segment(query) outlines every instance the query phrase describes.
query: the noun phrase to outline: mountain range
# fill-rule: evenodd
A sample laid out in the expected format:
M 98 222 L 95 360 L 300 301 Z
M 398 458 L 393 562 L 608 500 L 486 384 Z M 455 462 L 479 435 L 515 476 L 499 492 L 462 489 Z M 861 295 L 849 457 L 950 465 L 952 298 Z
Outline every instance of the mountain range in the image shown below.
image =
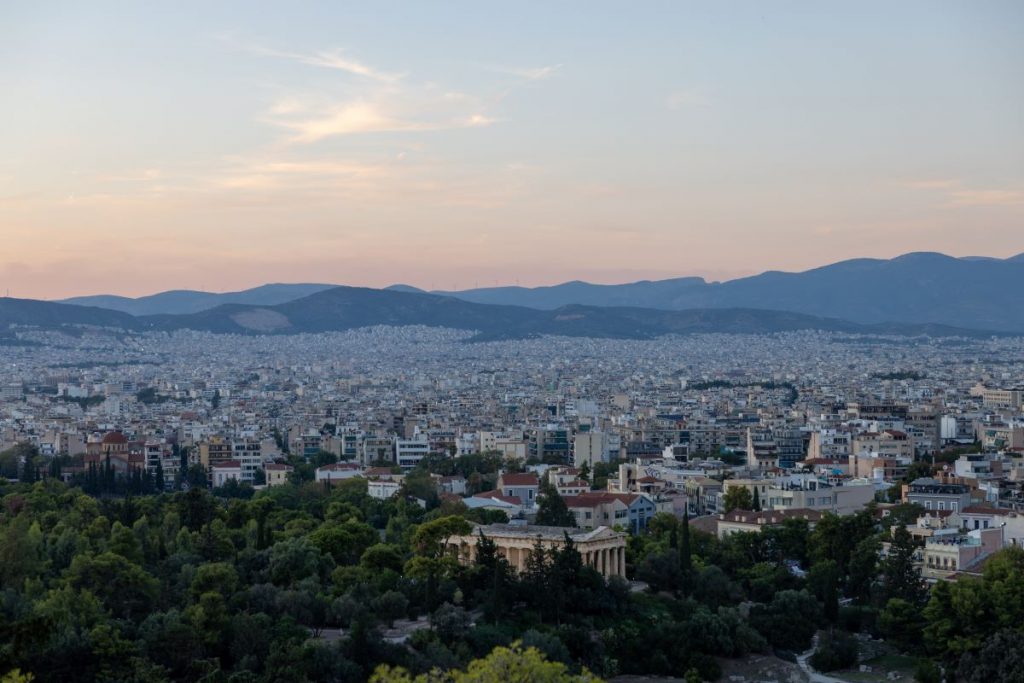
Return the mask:
M 553 311 L 565 306 L 630 307 L 669 310 L 720 309 L 741 308 L 793 312 L 866 324 L 895 322 L 942 325 L 982 330 L 1024 332 L 1024 254 L 1006 259 L 983 257 L 956 258 L 937 253 L 917 252 L 890 259 L 854 259 L 796 273 L 773 271 L 723 282 L 708 282 L 696 276 L 612 285 L 594 284 L 576 281 L 547 287 L 500 287 L 430 293 L 480 304 L 519 306 Z M 136 298 L 101 296 L 69 298 L 62 303 L 98 306 L 139 316 L 200 313 L 225 304 L 276 306 L 333 288 L 327 284 L 271 284 L 248 290 L 220 294 L 182 290 Z M 407 285 L 394 285 L 386 291 L 409 294 L 428 293 Z
M 645 339 L 671 333 L 684 334 L 698 332 L 761 333 L 813 329 L 858 333 L 948 336 L 973 333 L 964 329 L 926 325 L 861 325 L 841 320 L 779 311 L 747 309 L 717 309 L 674 311 L 628 307 L 606 307 L 571 305 L 552 310 L 494 304 L 481 304 L 434 294 L 347 287 L 336 287 L 290 302 L 270 307 L 228 305 L 186 316 L 151 316 L 138 319 L 143 328 L 168 330 L 184 328 L 226 333 L 270 334 L 338 331 L 378 325 L 406 326 L 420 325 L 477 331 L 476 340 L 519 339 L 550 335 L 608 338 Z
M 196 313 L 137 316 L 101 308 L 32 300 L 0 298 L 0 329 L 9 333 L 18 326 L 57 328 L 92 326 L 135 332 L 188 329 L 221 333 L 248 334 L 288 334 L 339 331 L 379 325 L 398 326 L 418 325 L 475 331 L 474 341 L 532 338 L 547 335 L 602 338 L 649 339 L 663 335 L 705 332 L 730 333 L 768 333 L 811 329 L 861 334 L 886 334 L 910 336 L 974 336 L 987 333 L 942 325 L 905 323 L 861 324 L 833 318 L 764 309 L 730 308 L 673 311 L 632 307 L 610 307 L 570 305 L 551 310 L 496 304 L 483 304 L 435 294 L 350 287 L 335 287 L 271 307 L 229 303 Z
M 853 259 L 798 273 L 771 271 L 754 276 L 718 283 L 692 277 L 614 285 L 599 285 L 577 282 L 538 288 L 501 287 L 442 293 L 479 303 L 509 304 L 551 309 L 570 304 L 633 306 L 672 310 L 739 307 L 790 311 L 818 316 L 830 316 L 866 324 L 894 321 L 951 325 L 968 328 L 1024 332 L 1024 254 L 1007 259 L 978 257 L 956 258 L 936 253 L 913 253 L 891 259 Z
M 336 286 L 327 284 L 288 284 L 274 283 L 236 292 L 216 293 L 192 290 L 173 290 L 136 298 L 113 295 L 82 296 L 65 299 L 59 302 L 74 305 L 99 307 L 122 312 L 137 316 L 168 314 L 188 314 L 210 309 L 226 304 L 241 304 L 261 306 L 274 305 L 294 300 Z

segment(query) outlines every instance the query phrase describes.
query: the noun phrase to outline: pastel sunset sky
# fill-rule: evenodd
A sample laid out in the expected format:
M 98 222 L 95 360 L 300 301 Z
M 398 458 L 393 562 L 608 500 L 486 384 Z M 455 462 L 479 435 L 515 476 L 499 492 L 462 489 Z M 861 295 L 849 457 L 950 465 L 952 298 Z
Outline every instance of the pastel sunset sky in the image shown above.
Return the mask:
M 409 2 L 4 2 L 0 13 L 0 295 L 45 298 L 101 293 L 137 295 L 175 288 L 234 290 L 269 282 L 320 282 L 380 286 L 401 282 L 427 288 L 550 284 L 574 279 L 613 282 L 695 275 L 721 280 L 770 269 L 799 270 L 857 256 L 887 257 L 919 250 L 1004 257 L 1024 251 L 1024 2 L 869 2 Z

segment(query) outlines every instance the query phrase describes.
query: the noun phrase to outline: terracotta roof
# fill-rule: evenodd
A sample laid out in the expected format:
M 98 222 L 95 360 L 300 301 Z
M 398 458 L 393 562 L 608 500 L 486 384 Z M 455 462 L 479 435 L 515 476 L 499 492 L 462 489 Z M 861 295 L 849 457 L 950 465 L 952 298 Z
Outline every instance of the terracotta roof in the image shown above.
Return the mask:
M 116 431 L 110 431 L 102 439 L 102 444 L 124 444 L 128 443 L 128 440 L 123 433 Z
M 588 507 L 592 508 L 598 505 L 610 503 L 617 500 L 628 506 L 641 497 L 639 494 L 623 493 L 617 493 L 605 491 L 587 491 L 575 496 L 569 496 L 563 497 L 568 507 Z
M 595 508 L 609 501 L 590 498 L 585 498 L 581 495 L 579 496 L 562 496 L 568 508 Z
M 720 519 L 724 522 L 757 525 L 769 525 L 780 524 L 787 519 L 806 519 L 810 521 L 818 521 L 823 516 L 821 512 L 807 508 L 792 508 L 794 509 L 761 511 L 735 510 L 725 514 Z
M 212 469 L 216 470 L 219 469 L 240 469 L 241 465 L 240 461 L 234 460 L 228 460 L 212 466 Z
M 351 463 L 330 463 L 317 468 L 317 471 L 357 471 L 361 470 L 361 466 Z
M 500 485 L 505 486 L 539 486 L 539 481 L 537 475 L 533 473 L 507 473 L 500 476 Z
M 689 527 L 694 530 L 717 535 L 718 523 L 718 518 L 712 515 L 707 515 L 689 519 Z
M 969 514 L 982 514 L 1000 516 L 1009 516 L 1017 514 L 1016 512 L 1012 510 L 978 505 L 974 505 L 963 508 L 962 512 Z

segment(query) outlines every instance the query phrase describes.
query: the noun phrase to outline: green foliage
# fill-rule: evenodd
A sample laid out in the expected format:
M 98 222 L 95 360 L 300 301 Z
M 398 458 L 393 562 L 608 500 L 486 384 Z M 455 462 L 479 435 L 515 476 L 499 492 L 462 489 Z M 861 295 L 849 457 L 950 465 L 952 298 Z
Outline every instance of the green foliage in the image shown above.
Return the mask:
M 872 600 L 888 585 L 877 564 L 878 531 L 870 514 L 823 520 L 824 528 L 809 534 L 806 523 L 795 520 L 757 534 L 736 534 L 720 541 L 664 514 L 651 520 L 646 533 L 629 538 L 627 564 L 653 591 L 633 593 L 621 579 L 607 580 L 584 563 L 572 540 L 533 550 L 522 573 L 516 573 L 495 543 L 471 527 L 479 515 L 450 502 L 428 511 L 401 496 L 384 502 L 368 497 L 365 481 L 287 484 L 260 491 L 249 500 L 211 496 L 204 483 L 185 492 L 129 495 L 108 492 L 96 499 L 53 480 L 32 483 L 0 483 L 0 672 L 18 668 L 41 680 L 252 681 L 367 680 L 381 664 L 404 668 L 410 677 L 467 670 L 471 662 L 519 640 L 571 676 L 585 668 L 603 676 L 626 674 L 717 678 L 722 673 L 716 659 L 775 649 L 802 650 L 827 616 L 846 629 L 872 632 L 876 620 Z M 878 626 L 893 643 L 912 651 L 924 648 L 951 673 L 977 659 L 997 632 L 1018 632 L 1024 617 L 1021 558 L 1013 550 L 991 559 L 983 579 L 938 585 L 924 611 L 892 599 L 885 604 Z M 418 631 L 402 646 L 386 642 L 379 631 L 393 622 L 430 615 L 431 628 Z M 459 564 L 447 542 L 475 533 L 476 564 Z M 480 455 L 460 464 L 483 478 L 492 458 Z M 839 596 L 856 598 L 858 605 L 833 610 Z M 791 560 L 810 570 L 806 581 L 789 569 Z M 345 631 L 329 641 L 315 636 L 336 627 Z
M 957 678 L 965 683 L 1008 683 L 1024 681 L 1024 633 L 1017 629 L 1002 629 L 996 632 L 976 651 L 969 652 L 961 659 L 957 672 Z
M 976 657 L 998 632 L 1005 629 L 1019 630 L 1024 618 L 1024 549 L 1014 546 L 996 553 L 986 564 L 981 579 L 962 579 L 952 583 L 939 581 L 933 589 L 929 600 L 923 611 L 925 645 L 929 652 L 953 670 L 968 657 Z
M 922 644 L 924 621 L 920 606 L 909 602 L 901 598 L 895 597 L 888 600 L 879 616 L 878 622 L 879 630 L 886 639 L 901 651 L 911 653 L 918 652 Z
M 849 634 L 841 631 L 830 631 L 823 634 L 816 649 L 808 661 L 814 669 L 824 672 L 829 672 L 854 667 L 858 662 L 858 647 L 856 639 Z
M 370 679 L 370 683 L 507 683 L 511 681 L 528 681 L 532 683 L 596 683 L 600 680 L 586 671 L 573 675 L 564 663 L 548 661 L 538 649 L 532 647 L 524 648 L 517 642 L 511 647 L 497 647 L 487 657 L 470 662 L 465 671 L 455 670 L 414 676 L 405 668 L 383 665 L 376 670 Z
M 905 380 L 910 380 L 914 381 L 923 379 L 927 377 L 926 373 L 910 370 L 900 370 L 886 373 L 871 373 L 873 378 L 884 380 L 894 380 L 898 381 Z
M 822 607 L 812 595 L 805 591 L 785 590 L 776 594 L 768 606 L 758 606 L 753 609 L 751 615 L 751 624 L 775 647 L 796 652 L 804 651 L 810 648 L 814 634 L 823 621 Z
M 914 560 L 914 554 L 919 546 L 904 526 L 896 526 L 890 546 L 889 554 L 882 566 L 882 589 L 884 597 L 889 600 L 897 598 L 917 607 L 923 606 L 927 599 L 928 593 Z
M 753 499 L 749 488 L 743 486 L 735 486 L 729 488 L 724 495 L 723 502 L 726 513 L 736 510 L 753 510 Z
M 538 510 L 536 517 L 536 524 L 545 526 L 568 527 L 576 527 L 575 515 L 568 509 L 565 501 L 558 493 L 554 485 L 545 479 L 541 483 L 539 490 Z
M 863 540 L 872 536 L 877 532 L 871 510 L 864 510 L 852 515 L 842 516 L 826 513 L 818 523 L 809 537 L 810 557 L 813 562 L 828 560 L 835 561 L 840 574 L 845 576 L 848 572 L 850 561 L 854 551 Z

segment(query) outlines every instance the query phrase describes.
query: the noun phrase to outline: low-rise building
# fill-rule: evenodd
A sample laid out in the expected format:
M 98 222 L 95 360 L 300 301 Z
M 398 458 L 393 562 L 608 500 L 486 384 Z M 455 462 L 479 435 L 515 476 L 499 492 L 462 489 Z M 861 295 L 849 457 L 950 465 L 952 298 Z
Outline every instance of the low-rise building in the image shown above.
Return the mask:
M 969 488 L 965 485 L 942 483 L 932 478 L 920 478 L 915 480 L 907 487 L 906 496 L 906 502 L 920 505 L 927 510 L 946 510 L 956 512 L 963 510 L 971 505 L 971 497 Z
M 785 510 L 752 511 L 734 510 L 718 517 L 717 528 L 717 534 L 720 539 L 735 533 L 746 532 L 760 532 L 769 527 L 782 525 L 787 519 L 801 519 L 806 520 L 812 529 L 821 518 L 823 513 L 817 510 L 805 509 L 789 509 Z
M 361 466 L 351 463 L 331 463 L 317 468 L 315 472 L 315 479 L 317 482 L 330 481 L 336 481 L 348 479 L 355 477 L 362 476 L 364 471 Z
M 955 529 L 951 529 L 944 532 L 938 532 L 926 540 L 923 553 L 922 577 L 930 581 L 947 579 L 957 572 L 969 569 L 988 556 L 1002 548 L 1002 529 L 981 529 L 963 533 Z
M 214 488 L 224 486 L 231 479 L 241 482 L 243 478 L 243 472 L 241 462 L 228 460 L 213 466 L 210 471 L 212 484 Z
M 532 472 L 526 473 L 504 473 L 500 475 L 497 484 L 497 488 L 503 496 L 520 498 L 524 507 L 531 508 L 536 504 L 539 488 L 539 480 L 536 474 Z
M 291 465 L 275 463 L 265 465 L 264 470 L 266 478 L 266 486 L 276 486 L 284 484 L 288 482 L 288 477 L 294 469 Z

